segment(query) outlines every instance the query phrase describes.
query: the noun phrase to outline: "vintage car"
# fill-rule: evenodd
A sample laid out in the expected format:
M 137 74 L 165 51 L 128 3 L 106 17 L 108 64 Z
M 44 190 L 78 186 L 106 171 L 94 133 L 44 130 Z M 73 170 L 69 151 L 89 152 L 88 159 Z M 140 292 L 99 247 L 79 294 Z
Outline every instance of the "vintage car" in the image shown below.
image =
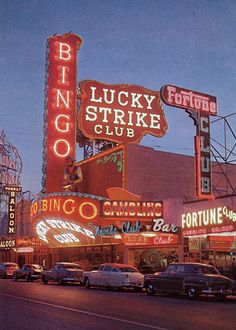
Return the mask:
M 9 262 L 2 262 L 0 265 L 0 278 L 12 278 L 15 271 L 19 269 L 19 265 L 17 263 Z
M 13 279 L 16 281 L 19 279 L 25 279 L 26 281 L 30 281 L 32 282 L 33 280 L 40 279 L 42 275 L 43 269 L 44 268 L 40 265 L 36 264 L 24 264 L 21 268 L 15 271 L 13 275 Z
M 148 295 L 153 295 L 156 293 L 170 293 L 187 294 L 188 297 L 192 299 L 197 297 L 200 295 L 213 295 L 219 298 L 224 298 L 228 295 L 232 295 L 235 282 L 232 280 L 219 274 L 218 270 L 214 266 L 198 263 L 173 263 L 168 266 L 165 271 L 151 275 L 145 275 L 144 285 Z
M 51 281 L 52 282 L 56 282 L 59 284 L 63 284 L 67 282 L 74 283 L 81 283 L 82 281 L 82 275 L 84 271 L 79 264 L 75 263 L 67 262 L 58 262 L 49 270 L 43 271 L 42 276 L 42 282 L 46 284 Z
M 125 264 L 111 263 L 105 263 L 100 265 L 99 269 L 87 272 L 84 272 L 83 277 L 83 283 L 87 289 L 91 287 L 91 286 L 113 288 L 132 288 L 137 291 L 141 291 L 143 287 L 144 275 L 139 272 L 136 268 L 130 265 Z

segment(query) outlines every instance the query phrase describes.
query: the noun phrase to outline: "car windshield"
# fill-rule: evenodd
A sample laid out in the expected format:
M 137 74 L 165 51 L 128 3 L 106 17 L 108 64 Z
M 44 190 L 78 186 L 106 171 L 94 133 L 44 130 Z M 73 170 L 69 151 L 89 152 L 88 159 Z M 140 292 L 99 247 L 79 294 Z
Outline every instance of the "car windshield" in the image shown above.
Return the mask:
M 119 271 L 124 272 L 131 272 L 129 273 L 134 272 L 138 272 L 138 270 L 136 268 L 132 267 L 119 267 L 119 269 L 118 267 Z
M 81 269 L 81 266 L 80 266 L 76 264 L 70 264 L 68 265 L 64 265 L 66 269 Z
M 204 274 L 219 274 L 217 270 L 213 267 L 201 267 L 201 272 Z

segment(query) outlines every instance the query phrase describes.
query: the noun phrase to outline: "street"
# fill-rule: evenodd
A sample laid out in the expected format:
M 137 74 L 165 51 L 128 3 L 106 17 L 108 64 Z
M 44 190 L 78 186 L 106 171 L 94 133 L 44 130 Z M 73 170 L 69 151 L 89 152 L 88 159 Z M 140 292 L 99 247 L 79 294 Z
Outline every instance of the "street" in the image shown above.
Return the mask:
M 62 286 L 57 284 L 44 285 L 40 281 L 31 283 L 23 281 L 14 282 L 12 279 L 0 279 L 0 330 L 48 329 L 52 330 L 65 329 L 95 330 L 114 329 L 133 329 L 137 330 L 146 329 L 189 329 L 193 330 L 198 329 L 231 329 L 235 328 L 236 320 L 236 298 L 229 297 L 225 302 L 215 301 L 211 298 L 201 298 L 195 301 L 191 301 L 184 297 L 156 296 L 151 297 L 147 296 L 145 292 L 139 293 L 131 291 L 113 291 L 102 289 L 87 289 L 78 285 L 66 285 Z

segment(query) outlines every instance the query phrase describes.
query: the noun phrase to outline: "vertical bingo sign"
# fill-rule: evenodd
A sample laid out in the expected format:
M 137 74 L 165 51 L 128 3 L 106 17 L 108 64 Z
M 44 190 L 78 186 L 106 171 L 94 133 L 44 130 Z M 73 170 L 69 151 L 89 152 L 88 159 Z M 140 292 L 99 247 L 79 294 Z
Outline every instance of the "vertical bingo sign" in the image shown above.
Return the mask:
M 80 36 L 70 33 L 62 35 L 55 35 L 48 38 L 47 45 L 46 61 L 45 94 L 44 129 L 43 175 L 42 184 L 43 191 L 47 193 L 57 191 L 62 191 L 62 185 L 65 163 L 65 159 L 68 155 L 75 159 L 76 143 L 76 108 L 77 97 L 76 93 L 77 85 L 77 50 L 82 46 L 82 40 Z
M 21 192 L 22 190 L 21 186 L 12 186 L 8 185 L 10 186 L 4 186 L 4 192 L 8 194 L 9 195 L 8 208 L 8 229 L 7 233 L 10 234 L 15 234 L 15 217 L 16 201 L 16 197 L 17 193 Z

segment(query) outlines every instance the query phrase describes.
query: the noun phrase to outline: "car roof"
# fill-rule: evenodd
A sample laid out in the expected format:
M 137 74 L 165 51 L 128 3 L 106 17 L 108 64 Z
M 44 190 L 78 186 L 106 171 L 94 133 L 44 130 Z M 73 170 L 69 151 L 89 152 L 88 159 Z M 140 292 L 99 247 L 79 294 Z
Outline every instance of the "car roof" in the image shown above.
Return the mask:
M 102 266 L 107 265 L 105 266 L 109 265 L 110 266 L 119 268 L 120 267 L 128 267 L 137 268 L 132 265 L 127 264 L 115 263 L 104 263 L 99 266 Z
M 77 263 L 71 262 L 56 262 L 57 266 L 58 264 L 65 265 L 76 265 L 81 266 Z
M 214 266 L 207 264 L 203 263 L 191 262 L 179 262 L 175 263 L 168 264 L 170 265 L 187 265 L 198 266 L 202 266 L 207 267 L 205 266 L 215 268 Z
M 1 262 L 0 264 L 7 265 L 17 265 L 18 267 L 18 264 L 13 262 Z

